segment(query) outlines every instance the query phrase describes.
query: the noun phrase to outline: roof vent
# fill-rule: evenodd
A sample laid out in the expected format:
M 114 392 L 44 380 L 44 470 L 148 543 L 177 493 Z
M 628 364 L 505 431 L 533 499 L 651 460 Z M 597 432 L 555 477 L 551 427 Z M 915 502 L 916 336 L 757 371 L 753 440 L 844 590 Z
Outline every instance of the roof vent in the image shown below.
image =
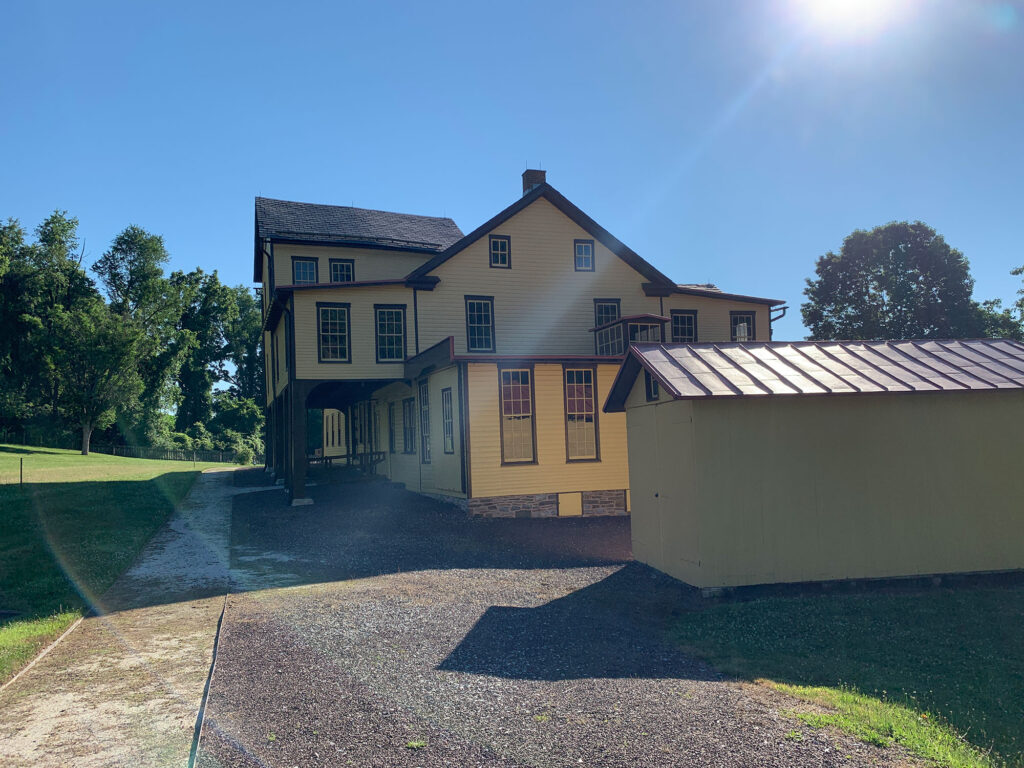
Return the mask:
M 522 173 L 523 189 L 523 194 L 525 195 L 537 187 L 546 183 L 546 171 L 540 170 L 527 169 Z

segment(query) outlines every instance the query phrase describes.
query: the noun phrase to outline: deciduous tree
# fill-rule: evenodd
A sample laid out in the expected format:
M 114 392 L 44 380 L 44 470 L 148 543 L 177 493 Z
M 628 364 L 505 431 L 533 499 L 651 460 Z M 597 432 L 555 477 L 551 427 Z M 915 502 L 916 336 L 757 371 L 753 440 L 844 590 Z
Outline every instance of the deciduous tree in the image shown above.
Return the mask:
M 973 280 L 970 275 L 968 262 L 963 253 L 949 246 L 941 235 L 924 223 L 893 222 L 868 231 L 856 230 L 846 238 L 839 253 L 828 252 L 817 260 L 815 279 L 807 281 L 805 293 L 809 301 L 801 306 L 804 322 L 811 331 L 810 339 L 885 339 L 978 337 L 986 330 L 982 309 L 972 298 Z

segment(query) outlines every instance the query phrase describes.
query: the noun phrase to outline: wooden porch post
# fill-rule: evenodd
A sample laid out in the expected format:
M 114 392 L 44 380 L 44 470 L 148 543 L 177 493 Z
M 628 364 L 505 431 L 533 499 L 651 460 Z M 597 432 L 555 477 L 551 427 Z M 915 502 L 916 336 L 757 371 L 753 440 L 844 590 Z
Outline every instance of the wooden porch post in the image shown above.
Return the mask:
M 307 459 L 306 453 L 307 435 L 306 402 L 309 386 L 306 382 L 293 381 L 289 388 L 292 392 L 291 401 L 290 437 L 291 441 L 290 461 L 289 496 L 292 506 L 296 506 L 312 504 L 312 500 L 307 497 L 305 483 L 306 479 Z

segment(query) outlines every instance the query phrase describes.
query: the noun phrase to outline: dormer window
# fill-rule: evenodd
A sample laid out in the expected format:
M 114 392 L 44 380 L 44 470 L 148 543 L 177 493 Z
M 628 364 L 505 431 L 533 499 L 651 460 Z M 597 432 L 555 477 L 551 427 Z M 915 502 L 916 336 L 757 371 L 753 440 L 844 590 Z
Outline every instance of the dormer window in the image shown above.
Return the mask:
M 664 328 L 669 318 L 647 314 L 622 318 L 591 329 L 595 334 L 595 351 L 598 356 L 624 356 L 628 344 L 636 342 L 661 342 L 664 338 Z
M 510 269 L 511 265 L 511 256 L 510 237 L 499 235 L 489 235 L 490 259 L 490 267 L 497 268 Z
M 594 240 L 587 240 L 578 239 L 574 241 L 574 267 L 575 271 L 594 271 Z
M 314 284 L 318 282 L 318 258 L 296 257 L 292 256 L 292 263 L 293 270 L 292 281 L 293 285 L 306 284 Z

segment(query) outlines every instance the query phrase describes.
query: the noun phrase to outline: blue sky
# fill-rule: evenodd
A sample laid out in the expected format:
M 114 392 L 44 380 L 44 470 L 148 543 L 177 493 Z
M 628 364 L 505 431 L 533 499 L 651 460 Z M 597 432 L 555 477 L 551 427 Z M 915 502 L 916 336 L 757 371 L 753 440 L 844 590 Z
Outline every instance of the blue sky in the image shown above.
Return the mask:
M 713 282 L 728 291 L 787 299 L 791 314 L 776 326 L 776 339 L 800 338 L 799 303 L 816 257 L 840 246 L 845 234 L 892 220 L 919 219 L 931 224 L 971 260 L 978 298 L 1013 299 L 1021 281 L 1008 272 L 1024 263 L 1024 5 L 977 0 L 890 0 L 902 10 L 859 34 L 819 13 L 823 0 L 579 3 L 262 3 L 17 2 L 6 5 L 0 33 L 0 214 L 32 227 L 56 207 L 78 216 L 91 263 L 130 222 L 164 235 L 176 268 L 217 269 L 228 283 L 250 283 L 254 195 L 450 216 L 467 232 L 518 198 L 523 168 L 542 166 L 552 184 L 639 253 L 680 282 Z

